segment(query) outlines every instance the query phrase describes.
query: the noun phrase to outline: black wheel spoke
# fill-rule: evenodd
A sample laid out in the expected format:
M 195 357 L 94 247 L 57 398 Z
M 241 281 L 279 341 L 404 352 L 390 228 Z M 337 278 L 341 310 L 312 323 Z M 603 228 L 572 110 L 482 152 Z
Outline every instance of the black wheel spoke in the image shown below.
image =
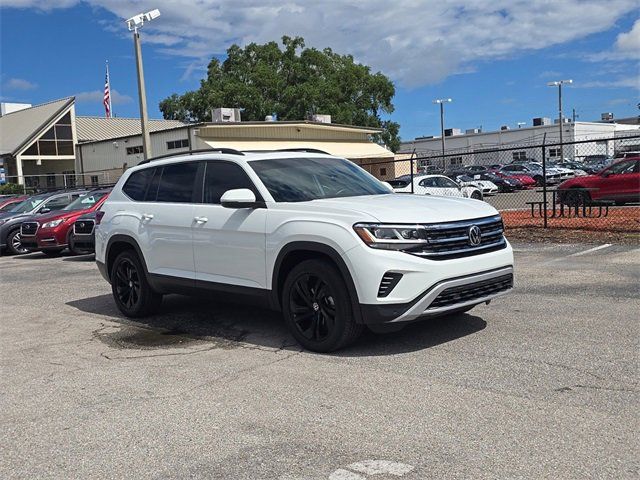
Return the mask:
M 134 308 L 140 302 L 141 284 L 136 266 L 129 261 L 125 259 L 117 266 L 114 279 L 117 298 L 125 308 L 130 309 Z
M 330 286 L 319 276 L 311 274 L 303 274 L 296 280 L 291 289 L 289 300 L 289 307 L 294 324 L 299 333 L 307 339 L 317 342 L 321 342 L 331 335 L 335 326 L 336 309 Z

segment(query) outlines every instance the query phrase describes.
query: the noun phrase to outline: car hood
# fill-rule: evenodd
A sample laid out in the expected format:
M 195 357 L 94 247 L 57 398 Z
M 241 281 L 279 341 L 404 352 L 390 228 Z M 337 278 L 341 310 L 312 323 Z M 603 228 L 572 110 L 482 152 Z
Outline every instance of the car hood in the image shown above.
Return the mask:
M 27 213 L 9 212 L 3 212 L 1 213 L 0 214 L 0 220 L 8 220 L 19 217 L 29 216 L 31 214 Z
M 367 215 L 385 223 L 431 223 L 463 220 L 486 217 L 498 214 L 495 208 L 482 201 L 456 197 L 445 197 L 398 193 L 384 195 L 322 199 L 311 201 L 315 205 Z

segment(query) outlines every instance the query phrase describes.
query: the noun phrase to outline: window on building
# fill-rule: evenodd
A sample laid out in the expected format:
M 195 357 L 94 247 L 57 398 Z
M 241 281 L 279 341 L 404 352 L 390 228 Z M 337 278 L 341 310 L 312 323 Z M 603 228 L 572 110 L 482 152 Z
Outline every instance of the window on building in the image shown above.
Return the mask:
M 553 158 L 554 157 L 559 157 L 561 154 L 561 149 L 559 148 L 549 148 L 548 153 L 549 151 L 549 157 Z
M 198 169 L 198 162 L 187 162 L 164 166 L 160 180 L 156 201 L 160 202 L 183 203 L 188 203 L 192 201 L 195 185 L 196 174 Z
M 462 165 L 463 161 L 462 162 L 462 157 L 451 157 L 450 160 L 450 165 Z
M 94 186 L 98 186 L 99 184 L 99 177 L 96 175 L 92 175 L 90 178 L 91 185 Z
M 381 176 L 385 176 L 387 173 L 387 169 L 383 167 L 381 167 L 380 170 L 380 174 Z
M 54 173 L 49 173 L 47 174 L 46 183 L 47 187 L 55 187 L 56 185 L 56 177 Z
M 143 146 L 139 145 L 141 146 L 137 146 L 127 147 L 126 150 L 126 154 L 129 155 L 142 154 L 143 152 Z
M 65 181 L 65 185 L 68 187 L 75 187 L 76 185 L 76 181 L 75 172 L 71 170 L 67 170 L 69 171 L 63 171 Z
M 261 198 L 252 182 L 244 170 L 239 166 L 230 162 L 220 161 L 207 161 L 204 186 L 204 203 L 219 204 L 221 196 L 227 191 L 233 189 L 247 188 L 251 190 L 257 198 Z
M 73 139 L 73 132 L 71 124 L 71 118 L 69 112 L 53 126 L 47 130 L 31 145 L 24 151 L 23 155 L 36 156 L 74 156 Z
M 189 140 L 187 139 L 183 139 L 179 140 L 167 141 L 167 149 L 172 150 L 170 149 L 188 148 L 189 146 Z
M 524 151 L 513 151 L 512 154 L 513 160 L 526 160 L 526 152 Z

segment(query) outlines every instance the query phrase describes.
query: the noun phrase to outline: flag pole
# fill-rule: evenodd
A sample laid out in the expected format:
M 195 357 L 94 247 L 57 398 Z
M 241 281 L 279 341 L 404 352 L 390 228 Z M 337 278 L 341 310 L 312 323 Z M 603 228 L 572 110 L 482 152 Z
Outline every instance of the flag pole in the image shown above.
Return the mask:
M 111 119 L 114 115 L 114 113 L 112 107 L 112 95 L 111 91 L 112 91 L 111 87 L 110 76 L 109 71 L 108 60 L 106 60 L 106 65 L 107 81 L 109 88 L 109 112 L 110 112 L 109 116 Z

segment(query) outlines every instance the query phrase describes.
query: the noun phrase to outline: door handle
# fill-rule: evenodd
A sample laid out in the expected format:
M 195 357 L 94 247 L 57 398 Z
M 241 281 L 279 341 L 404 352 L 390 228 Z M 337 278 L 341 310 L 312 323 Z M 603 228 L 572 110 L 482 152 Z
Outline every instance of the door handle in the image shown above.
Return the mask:
M 199 217 L 194 217 L 194 221 L 199 224 L 203 224 L 207 222 L 209 218 L 205 217 L 197 216 Z
M 154 215 L 152 214 L 143 213 L 142 216 L 142 220 L 144 220 L 148 221 L 153 219 L 154 217 Z

